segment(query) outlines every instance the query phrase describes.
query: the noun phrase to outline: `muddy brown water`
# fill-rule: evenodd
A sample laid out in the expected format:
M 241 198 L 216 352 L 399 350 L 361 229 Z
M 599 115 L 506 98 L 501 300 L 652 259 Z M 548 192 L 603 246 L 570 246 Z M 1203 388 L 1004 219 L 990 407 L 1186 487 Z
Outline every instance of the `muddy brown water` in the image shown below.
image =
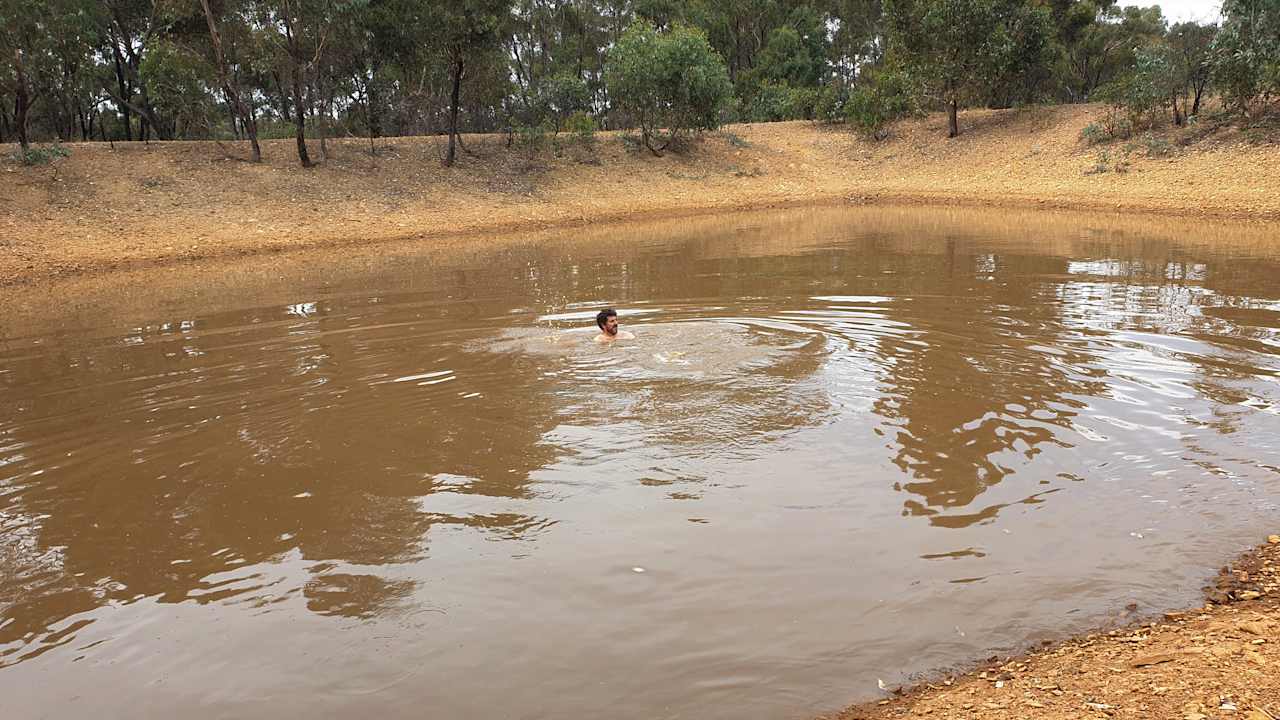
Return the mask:
M 0 709 L 5 717 L 130 717 L 801 718 L 875 696 L 885 684 L 1126 618 L 1130 601 L 1146 612 L 1192 603 L 1214 565 L 1274 526 L 1280 489 L 1280 241 L 1273 227 L 983 211 L 874 209 L 789 211 L 553 233 L 444 251 L 409 244 L 122 275 L 9 293 L 0 342 Z M 589 342 L 591 313 L 612 304 L 636 339 L 605 348 Z

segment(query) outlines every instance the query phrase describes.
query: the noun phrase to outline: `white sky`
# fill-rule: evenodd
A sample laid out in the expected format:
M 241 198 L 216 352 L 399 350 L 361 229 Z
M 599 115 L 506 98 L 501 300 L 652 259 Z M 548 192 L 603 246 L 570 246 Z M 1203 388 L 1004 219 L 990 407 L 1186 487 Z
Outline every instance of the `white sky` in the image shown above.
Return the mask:
M 1121 0 L 1119 4 L 1123 6 L 1139 6 L 1148 7 L 1153 4 L 1159 5 L 1165 17 L 1171 24 L 1184 21 L 1193 20 L 1200 22 L 1218 21 L 1220 16 L 1221 0 Z

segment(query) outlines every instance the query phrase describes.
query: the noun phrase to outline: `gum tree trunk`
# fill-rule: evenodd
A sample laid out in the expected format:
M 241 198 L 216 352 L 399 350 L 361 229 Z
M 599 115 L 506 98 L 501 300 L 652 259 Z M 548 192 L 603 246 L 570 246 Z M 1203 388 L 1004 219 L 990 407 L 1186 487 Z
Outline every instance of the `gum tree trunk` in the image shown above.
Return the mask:
M 293 22 L 290 3 L 286 1 L 283 5 L 283 19 L 290 60 L 290 72 L 293 95 L 297 151 L 301 167 L 308 168 L 312 166 L 305 139 L 305 121 L 303 79 L 302 61 L 300 56 L 301 52 L 297 37 L 293 30 Z
M 200 0 L 207 22 L 214 51 L 220 81 L 224 92 L 242 119 L 242 123 L 251 145 L 251 161 L 255 163 L 261 162 L 261 151 L 257 135 L 256 120 L 243 101 L 227 68 L 220 35 L 208 0 Z
M 16 132 L 24 159 L 29 149 L 29 139 L 27 131 L 28 114 L 30 103 L 30 96 L 26 78 L 21 49 L 14 49 L 14 62 L 16 85 L 15 127 Z
M 457 126 L 459 109 L 460 85 L 464 69 L 464 62 L 459 56 L 454 62 L 452 87 L 450 105 L 450 127 L 447 154 L 444 164 L 451 167 L 455 162 L 456 156 L 455 142 L 458 133 Z

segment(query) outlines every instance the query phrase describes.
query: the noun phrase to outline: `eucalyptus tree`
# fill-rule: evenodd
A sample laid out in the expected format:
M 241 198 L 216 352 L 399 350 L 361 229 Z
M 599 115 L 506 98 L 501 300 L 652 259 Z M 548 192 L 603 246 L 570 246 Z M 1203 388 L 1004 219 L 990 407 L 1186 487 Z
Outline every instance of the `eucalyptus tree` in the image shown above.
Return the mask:
M 830 0 L 826 7 L 827 17 L 833 29 L 829 49 L 830 70 L 845 84 L 853 84 L 863 68 L 875 66 L 882 60 L 884 50 L 881 0 Z
M 288 89 L 284 91 L 285 82 L 280 82 L 285 107 L 283 115 L 292 119 L 299 162 L 304 168 L 312 165 L 306 142 L 306 120 L 308 105 L 308 89 L 313 85 L 309 78 L 316 70 L 325 47 L 334 3 L 330 0 L 256 0 L 253 5 L 253 18 L 265 44 L 265 55 L 273 61 L 277 71 L 287 79 Z
M 1274 99 L 1280 98 L 1280 0 L 1225 0 L 1223 4 L 1224 22 L 1212 45 L 1214 80 L 1229 105 L 1246 113 L 1266 109 Z
M 958 109 L 976 91 L 985 86 L 983 80 L 987 76 L 992 53 L 992 39 L 997 29 L 998 18 L 994 0 L 886 0 L 885 11 L 888 25 L 890 61 L 897 63 L 919 82 L 935 100 L 946 108 L 948 116 L 948 138 L 959 135 Z
M 96 4 L 86 0 L 45 0 L 38 2 L 19 0 L 0 0 L 0 91 L 13 97 L 13 132 L 25 155 L 30 143 L 30 127 L 42 108 L 44 124 L 56 138 L 73 139 L 79 122 L 82 137 L 88 134 L 86 107 L 90 97 L 94 96 L 92 54 L 96 23 Z
M 449 103 L 448 128 L 449 137 L 445 165 L 452 166 L 456 159 L 456 145 L 459 138 L 458 121 L 463 77 L 470 63 L 480 60 L 498 46 L 498 39 L 510 14 L 511 0 L 454 0 L 453 2 L 435 3 L 430 12 L 432 24 L 448 68 L 451 84 Z
M 106 80 L 102 86 L 118 107 L 124 121 L 126 139 L 133 139 L 130 123 L 131 114 L 139 116 L 138 138 L 144 138 L 153 131 L 160 139 L 171 139 L 158 118 L 147 87 L 142 77 L 143 60 L 151 45 L 169 30 L 171 20 L 169 4 L 155 0 L 101 0 L 101 32 L 111 58 L 115 83 Z
M 732 87 L 724 63 L 699 29 L 677 23 L 661 31 L 646 21 L 636 21 L 625 33 L 610 53 L 605 72 L 612 106 L 627 114 L 639 125 L 643 143 L 654 155 L 661 155 L 674 140 L 691 131 L 714 129 L 719 126 L 721 114 L 732 95 Z
M 30 144 L 28 129 L 31 106 L 35 98 L 35 91 L 31 80 L 32 56 L 40 53 L 39 43 L 46 38 L 41 29 L 36 8 L 20 0 L 0 0 L 0 45 L 8 71 L 3 74 L 4 90 L 14 95 L 14 110 L 13 131 L 19 143 L 23 158 L 26 159 Z
M 1167 35 L 1167 41 L 1174 54 L 1180 96 L 1183 104 L 1183 117 L 1198 116 L 1204 95 L 1212 76 L 1212 65 L 1211 46 L 1218 27 L 1213 24 L 1202 24 L 1190 21 L 1172 25 Z
M 234 109 L 251 147 L 251 161 L 255 163 L 261 162 L 261 150 L 258 138 L 257 120 L 250 101 L 246 99 L 246 91 L 241 87 L 239 70 L 234 66 L 238 55 L 244 51 L 245 41 L 235 42 L 237 36 L 243 37 L 247 32 L 244 7 L 236 4 L 235 0 L 228 0 L 223 5 L 220 13 L 216 13 L 210 0 L 199 0 L 208 28 L 210 45 L 219 82 L 228 102 Z M 225 42 L 229 37 L 232 42 Z

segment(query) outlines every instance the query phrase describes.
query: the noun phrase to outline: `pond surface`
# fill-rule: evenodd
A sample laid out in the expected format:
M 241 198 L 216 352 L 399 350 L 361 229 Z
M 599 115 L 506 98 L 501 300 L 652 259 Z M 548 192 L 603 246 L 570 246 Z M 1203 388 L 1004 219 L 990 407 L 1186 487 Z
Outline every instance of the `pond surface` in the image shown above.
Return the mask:
M 883 209 L 796 211 L 578 231 L 448 253 L 394 245 L 328 257 L 259 259 L 222 269 L 151 271 L 109 289 L 74 286 L 19 304 L 0 323 L 0 709 L 6 717 L 103 717 L 804 718 L 878 695 L 878 685 L 1124 619 L 1131 601 L 1144 613 L 1195 602 L 1201 582 L 1229 555 L 1274 528 L 1280 489 L 1280 243 L 1273 229 L 1059 215 Z M 612 304 L 635 340 L 593 344 L 595 310 Z

